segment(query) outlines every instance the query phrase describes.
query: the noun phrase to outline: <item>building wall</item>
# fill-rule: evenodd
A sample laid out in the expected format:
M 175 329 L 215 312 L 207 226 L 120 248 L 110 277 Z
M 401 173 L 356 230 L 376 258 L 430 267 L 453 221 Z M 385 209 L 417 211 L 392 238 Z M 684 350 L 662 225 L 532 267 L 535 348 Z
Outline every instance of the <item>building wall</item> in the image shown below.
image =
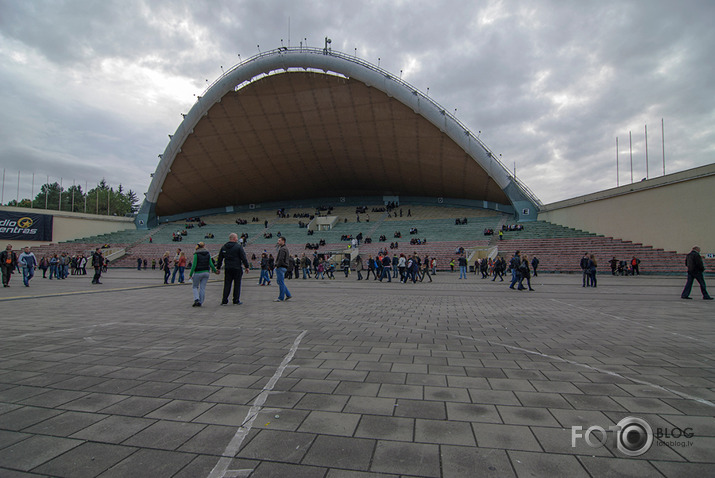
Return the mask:
M 715 210 L 715 164 L 693 169 L 547 205 L 540 212 L 539 219 L 566 226 L 681 253 L 688 253 L 694 245 L 700 245 L 703 254 L 715 253 L 715 222 L 712 217 Z
M 56 243 L 85 237 L 131 229 L 135 229 L 133 218 L 75 213 L 55 211 L 51 210 L 9 207 L 1 206 L 0 210 L 19 213 L 26 213 L 45 214 L 53 216 L 53 238 L 52 243 Z M 2 249 L 7 243 L 12 244 L 14 249 L 18 249 L 26 245 L 33 246 L 49 244 L 51 242 L 31 241 L 12 240 L 3 242 Z

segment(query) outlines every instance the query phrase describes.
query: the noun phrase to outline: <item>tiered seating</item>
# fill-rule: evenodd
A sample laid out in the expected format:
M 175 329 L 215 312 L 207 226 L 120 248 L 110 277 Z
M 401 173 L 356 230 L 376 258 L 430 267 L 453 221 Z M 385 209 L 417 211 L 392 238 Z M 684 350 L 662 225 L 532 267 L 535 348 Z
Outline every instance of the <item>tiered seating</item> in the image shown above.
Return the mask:
M 359 250 L 364 259 L 387 247 L 389 254 L 398 253 L 437 256 L 438 268 L 447 269 L 450 260 L 456 258 L 455 249 L 462 246 L 467 250 L 497 245 L 500 253 L 509 258 L 517 248 L 529 256 L 539 256 L 541 271 L 548 272 L 580 272 L 579 263 L 584 252 L 595 253 L 601 273 L 610 272 L 609 260 L 614 256 L 619 260 L 630 260 L 634 255 L 641 260 L 640 268 L 642 273 L 684 273 L 684 255 L 589 233 L 541 221 L 525 223 L 523 231 L 505 231 L 503 240 L 483 235 L 484 228 L 493 228 L 497 233 L 500 223 L 513 224 L 513 217 L 486 210 L 432 206 L 402 206 L 403 216 L 399 217 L 399 208 L 388 217 L 385 212 L 371 212 L 374 205 L 366 204 L 371 221 L 366 223 L 367 215 L 361 214 L 361 222 L 356 222 L 355 206 L 335 207 L 331 213 L 340 219 L 331 231 L 317 231 L 312 235 L 307 235 L 307 229 L 299 227 L 298 222 L 309 222 L 309 218 L 293 218 L 294 213 L 315 214 L 315 209 L 305 208 L 286 211 L 290 217 L 280 219 L 274 212 L 239 212 L 203 217 L 207 225 L 200 228 L 195 224 L 179 242 L 172 242 L 172 232 L 184 230 L 186 221 L 179 221 L 148 231 L 125 231 L 86 238 L 71 242 L 33 248 L 38 257 L 57 252 L 88 253 L 101 244 L 127 248 L 127 256 L 115 262 L 114 267 L 134 267 L 137 258 L 158 259 L 168 250 L 172 255 L 178 247 L 190 254 L 199 240 L 205 242 L 209 251 L 216 252 L 232 232 L 250 234 L 246 248 L 249 258 L 264 251 L 274 253 L 278 232 L 287 238 L 291 253 L 312 255 L 314 251 L 305 249 L 305 243 L 318 243 L 322 238 L 327 244 L 320 248 L 321 252 L 346 250 L 350 242 L 341 241 L 341 236 L 362 234 L 373 239 L 372 244 L 361 244 Z M 428 239 L 428 245 L 409 245 L 411 238 Z M 707 270 L 713 270 L 715 259 L 705 259 Z M 468 218 L 468 225 L 455 225 L 455 219 Z M 235 220 L 240 217 L 249 221 L 247 225 L 236 225 Z M 390 242 L 399 242 L 399 249 L 389 249 Z M 409 235 L 410 226 L 419 230 L 417 235 Z M 394 231 L 400 231 L 402 235 L 398 240 L 394 238 Z M 273 238 L 263 238 L 265 232 L 273 233 Z M 380 235 L 386 235 L 386 242 L 377 241 Z M 213 239 L 204 238 L 207 233 L 215 234 Z M 258 217 L 261 222 L 251 222 L 252 217 Z M 267 229 L 263 224 L 266 220 L 270 223 Z M 151 235 L 153 243 L 148 242 Z
M 517 249 L 530 257 L 537 256 L 540 261 L 539 268 L 545 272 L 580 272 L 580 260 L 585 253 L 594 254 L 601 272 L 610 272 L 610 259 L 615 256 L 617 260 L 630 261 L 634 256 L 640 259 L 640 273 L 683 273 L 685 255 L 653 248 L 649 246 L 596 235 L 542 221 L 537 221 L 532 223 L 526 223 L 523 231 L 508 231 L 504 233 L 504 239 L 496 242 L 500 253 L 509 258 Z

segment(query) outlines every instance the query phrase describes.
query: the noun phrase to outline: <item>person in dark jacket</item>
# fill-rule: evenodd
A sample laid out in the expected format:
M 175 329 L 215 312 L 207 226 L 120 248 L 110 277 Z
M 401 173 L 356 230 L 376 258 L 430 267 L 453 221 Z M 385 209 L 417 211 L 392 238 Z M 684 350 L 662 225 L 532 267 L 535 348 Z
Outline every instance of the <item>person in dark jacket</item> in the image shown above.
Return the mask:
M 92 265 L 95 269 L 95 273 L 92 280 L 92 284 L 101 284 L 100 279 L 102 271 L 104 264 L 104 258 L 101 252 L 101 248 L 96 248 L 95 252 L 92 255 Z
M 581 258 L 580 263 L 580 267 L 582 270 L 582 287 L 586 287 L 588 282 L 589 282 L 589 273 L 588 269 L 589 257 L 588 253 L 584 253 L 584 256 Z
M 514 255 L 510 261 L 509 267 L 511 271 L 512 275 L 512 279 L 509 288 L 514 290 L 514 285 L 516 285 L 520 278 L 520 272 L 519 268 L 520 268 L 522 262 L 519 249 L 517 250 Z M 521 285 L 520 289 L 523 289 L 523 285 Z
M 290 255 L 287 247 L 286 246 L 286 240 L 284 236 L 278 238 L 277 246 L 278 250 L 275 262 L 276 281 L 279 288 L 279 297 L 275 301 L 279 302 L 286 301 L 292 298 L 292 296 L 285 284 L 285 273 L 289 266 L 289 259 Z
M 531 261 L 531 263 L 533 271 L 533 276 L 536 277 L 538 276 L 537 269 L 540 262 L 538 258 L 535 256 L 534 256 Z
M 228 297 L 233 285 L 233 303 L 241 305 L 240 296 L 241 282 L 243 273 L 242 264 L 245 269 L 247 274 L 249 270 L 249 264 L 244 249 L 238 242 L 238 237 L 236 233 L 229 234 L 229 240 L 220 250 L 217 262 L 217 269 L 219 272 L 225 260 L 224 285 L 221 305 L 228 305 Z
M 2 271 L 2 279 L 3 287 L 9 287 L 9 283 L 11 276 L 15 270 L 18 263 L 18 259 L 16 253 L 12 249 L 12 245 L 8 244 L 5 250 L 0 253 L 0 267 Z
M 526 279 L 529 292 L 534 290 L 531 286 L 530 280 L 531 276 L 531 272 L 529 266 L 529 262 L 528 258 L 525 254 L 522 258 L 522 260 L 519 271 L 520 275 L 518 290 L 524 290 L 523 284 L 523 280 Z
M 199 242 L 196 247 L 192 262 L 192 266 L 189 275 L 189 279 L 191 279 L 193 284 L 193 292 L 194 300 L 193 307 L 201 307 L 205 298 L 205 291 L 211 269 L 215 273 L 219 273 L 210 254 L 205 248 L 205 242 Z
M 692 299 L 689 297 L 692 287 L 693 282 L 695 279 L 699 283 L 702 295 L 704 300 L 710 300 L 714 299 L 707 292 L 703 274 L 705 269 L 703 261 L 700 255 L 700 249 L 698 246 L 694 246 L 691 251 L 686 257 L 685 264 L 687 267 L 687 281 L 681 296 L 682 299 Z

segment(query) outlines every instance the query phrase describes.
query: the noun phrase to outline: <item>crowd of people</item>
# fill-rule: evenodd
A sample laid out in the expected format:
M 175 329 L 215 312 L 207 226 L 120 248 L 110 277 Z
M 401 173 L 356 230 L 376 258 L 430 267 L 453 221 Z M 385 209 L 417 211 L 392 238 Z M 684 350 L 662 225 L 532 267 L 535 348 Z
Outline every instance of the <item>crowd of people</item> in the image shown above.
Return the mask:
M 5 250 L 0 253 L 0 264 L 3 287 L 10 287 L 11 276 L 16 272 L 22 275 L 24 287 L 29 287 L 37 269 L 43 272 L 41 278 L 63 280 L 70 276 L 82 276 L 87 275 L 87 265 L 90 260 L 93 267 L 98 267 L 101 275 L 102 271 L 106 272 L 109 262 L 101 253 L 103 247 L 98 247 L 89 259 L 82 252 L 72 256 L 65 252 L 42 256 L 39 260 L 31 250 L 29 246 L 24 247 L 20 255 L 13 251 L 12 245 L 8 244 Z

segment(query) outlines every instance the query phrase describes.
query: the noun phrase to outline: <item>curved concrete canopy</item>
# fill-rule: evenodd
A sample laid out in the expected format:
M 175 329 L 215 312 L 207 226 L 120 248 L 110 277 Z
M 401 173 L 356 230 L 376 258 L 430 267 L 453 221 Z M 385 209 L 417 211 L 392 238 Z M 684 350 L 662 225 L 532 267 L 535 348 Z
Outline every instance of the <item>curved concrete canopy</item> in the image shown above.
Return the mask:
M 353 57 L 317 49 L 284 49 L 259 55 L 233 68 L 216 81 L 194 105 L 171 139 L 157 168 L 138 217 L 138 224 L 151 224 L 160 216 L 169 216 L 238 205 L 333 196 L 428 196 L 477 200 L 494 205 L 510 205 L 521 219 L 536 218 L 539 202 L 524 186 L 516 181 L 481 141 L 436 103 L 406 83 L 375 66 Z

